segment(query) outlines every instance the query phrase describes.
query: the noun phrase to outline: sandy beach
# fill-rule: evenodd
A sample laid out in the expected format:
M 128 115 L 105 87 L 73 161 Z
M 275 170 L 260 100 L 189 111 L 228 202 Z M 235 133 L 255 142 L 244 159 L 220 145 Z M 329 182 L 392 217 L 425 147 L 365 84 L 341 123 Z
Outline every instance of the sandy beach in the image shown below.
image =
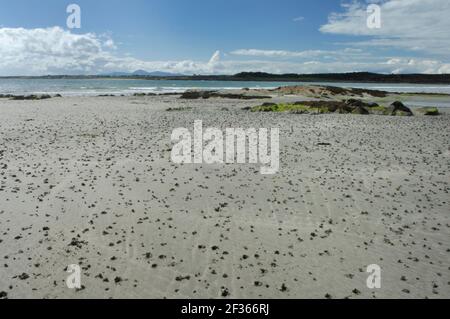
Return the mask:
M 174 96 L 64 97 L 33 101 L 0 99 L 0 290 L 9 298 L 450 298 L 450 293 L 450 111 L 441 108 L 441 116 L 393 116 L 342 114 L 305 114 L 250 112 L 244 109 L 259 105 L 265 101 L 222 98 L 184 100 Z M 280 169 L 276 175 L 262 175 L 255 164 L 209 165 L 178 165 L 171 162 L 171 132 L 178 127 L 192 128 L 195 120 L 202 120 L 204 125 L 224 129 L 230 127 L 280 128 Z M 373 263 L 382 268 L 382 285 L 380 289 L 368 289 L 366 267 Z M 73 263 L 82 266 L 81 289 L 68 289 L 66 268 Z M 311 96 L 288 95 L 274 97 L 270 102 L 309 100 Z

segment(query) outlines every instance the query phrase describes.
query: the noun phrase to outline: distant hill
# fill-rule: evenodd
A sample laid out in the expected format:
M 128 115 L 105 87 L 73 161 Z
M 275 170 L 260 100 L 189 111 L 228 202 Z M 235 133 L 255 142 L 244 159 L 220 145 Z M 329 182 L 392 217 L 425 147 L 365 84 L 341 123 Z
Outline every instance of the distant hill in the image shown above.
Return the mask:
M 112 73 L 102 74 L 99 76 L 103 76 L 118 77 L 123 77 L 132 75 L 130 73 L 122 72 L 114 72 Z
M 381 74 L 366 72 L 340 73 L 312 74 L 274 74 L 259 72 L 243 72 L 229 76 L 209 76 L 195 75 L 189 78 L 192 80 L 216 80 L 249 81 L 277 81 L 284 82 L 288 81 L 297 82 L 347 82 L 380 83 L 394 83 L 439 84 L 450 84 L 450 74 Z
M 173 73 L 157 71 L 152 72 L 148 72 L 144 70 L 137 70 L 131 73 L 125 72 L 114 72 L 100 75 L 102 76 L 121 77 L 164 77 L 181 76 L 185 76 L 182 74 Z
M 14 76 L 1 78 L 34 78 L 57 79 L 91 79 L 108 77 L 109 78 L 118 78 L 156 80 L 192 80 L 215 81 L 267 81 L 271 82 L 275 81 L 280 82 L 344 82 L 367 83 L 400 83 L 423 84 L 445 84 L 450 85 L 450 74 L 381 74 L 365 72 L 343 73 L 311 74 L 274 74 L 259 72 L 244 72 L 233 75 L 186 75 L 156 71 L 154 72 L 149 72 L 142 70 L 138 70 L 132 73 L 120 72 L 114 72 L 109 74 L 97 75 L 55 75 L 27 77 L 20 77 Z
M 138 70 L 132 73 L 133 76 L 149 76 L 164 77 L 179 76 L 183 76 L 183 74 L 172 73 L 159 71 L 149 72 L 148 72 L 144 70 Z

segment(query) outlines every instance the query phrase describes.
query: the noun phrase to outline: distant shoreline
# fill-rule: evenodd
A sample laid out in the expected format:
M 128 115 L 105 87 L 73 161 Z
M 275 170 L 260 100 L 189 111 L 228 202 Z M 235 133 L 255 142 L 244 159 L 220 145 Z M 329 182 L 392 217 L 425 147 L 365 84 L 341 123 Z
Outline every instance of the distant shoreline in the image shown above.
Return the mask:
M 450 74 L 380 74 L 363 72 L 357 73 L 341 73 L 319 74 L 273 74 L 257 72 L 246 72 L 233 75 L 208 75 L 164 76 L 135 76 L 137 75 L 123 76 L 91 75 L 57 75 L 35 76 L 6 76 L 0 77 L 0 79 L 101 79 L 142 80 L 148 80 L 197 81 L 228 81 L 241 82 L 245 81 L 264 82 L 315 82 L 319 83 L 328 82 L 361 83 L 390 83 L 395 84 L 399 83 L 410 84 L 446 84 L 450 85 Z

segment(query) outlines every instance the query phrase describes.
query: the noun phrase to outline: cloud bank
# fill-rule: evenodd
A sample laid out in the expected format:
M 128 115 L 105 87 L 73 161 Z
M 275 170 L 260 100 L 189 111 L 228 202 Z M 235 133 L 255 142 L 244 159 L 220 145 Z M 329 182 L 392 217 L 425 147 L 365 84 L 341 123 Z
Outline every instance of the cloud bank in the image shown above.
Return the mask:
M 450 1 L 446 0 L 382 0 L 378 1 L 368 1 L 377 3 L 381 9 L 381 28 L 367 28 L 367 2 L 354 1 L 343 5 L 344 13 L 331 13 L 328 23 L 322 26 L 319 30 L 325 33 L 355 36 L 369 36 L 369 40 L 354 42 L 354 45 L 404 49 L 404 50 L 421 52 L 447 56 L 450 51 L 450 38 L 449 34 L 450 26 L 449 14 L 450 10 Z
M 319 28 L 322 33 L 348 36 L 349 41 L 334 44 L 338 49 L 293 51 L 276 49 L 239 48 L 224 55 L 219 51 L 214 52 L 208 61 L 185 60 L 177 61 L 148 61 L 118 54 L 115 42 L 111 37 L 91 33 L 77 34 L 59 27 L 39 28 L 33 29 L 0 27 L 0 76 L 17 75 L 78 74 L 100 74 L 112 72 L 132 72 L 136 70 L 160 71 L 189 74 L 230 74 L 246 71 L 259 71 L 273 73 L 307 73 L 352 72 L 365 71 L 387 73 L 450 73 L 450 63 L 448 53 L 450 49 L 450 19 L 446 16 L 450 9 L 450 0 L 381 0 L 375 1 L 381 6 L 382 24 L 381 29 L 371 29 L 366 26 L 368 2 L 355 0 L 348 4 L 343 4 L 341 12 L 331 14 L 327 23 Z
M 113 39 L 91 33 L 83 34 L 76 34 L 58 27 L 46 28 L 29 29 L 19 28 L 0 28 L 0 75 L 35 75 L 58 74 L 94 74 L 117 71 L 134 71 L 139 69 L 168 71 L 190 73 L 214 73 L 215 66 L 220 60 L 220 52 L 216 51 L 209 62 L 198 62 L 190 60 L 180 61 L 145 61 L 129 57 L 121 57 L 115 53 L 115 45 Z

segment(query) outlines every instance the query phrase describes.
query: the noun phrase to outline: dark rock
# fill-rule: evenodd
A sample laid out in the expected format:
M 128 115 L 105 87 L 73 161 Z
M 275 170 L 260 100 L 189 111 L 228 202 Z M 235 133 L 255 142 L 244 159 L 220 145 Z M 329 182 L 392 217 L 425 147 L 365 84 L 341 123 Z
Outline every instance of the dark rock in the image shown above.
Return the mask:
M 205 94 L 208 94 L 204 91 L 187 91 L 183 93 L 180 98 L 183 99 L 196 99 L 205 98 Z
M 350 99 L 345 101 L 345 104 L 352 106 L 364 106 L 365 103 L 360 100 L 354 99 Z
M 51 97 L 51 96 L 47 94 L 42 94 L 44 95 L 31 95 L 23 96 L 25 95 L 10 96 L 10 99 L 13 100 L 37 100 L 50 99 Z
M 271 106 L 275 106 L 278 104 L 270 102 L 266 102 L 261 105 L 264 107 Z
M 226 297 L 230 295 L 229 291 L 228 290 L 228 289 L 223 287 L 222 290 L 221 296 L 224 297 Z
M 21 280 L 25 280 L 29 278 L 29 275 L 25 273 L 23 273 L 17 277 Z
M 353 107 L 350 106 L 343 102 L 335 101 L 307 101 L 305 102 L 296 102 L 300 104 L 296 104 L 299 105 L 305 105 L 314 108 L 325 108 L 331 113 L 347 114 L 352 112 L 353 108 Z
M 434 107 L 426 107 L 418 110 L 424 114 L 422 115 L 431 116 L 439 116 L 440 114 L 438 108 Z
M 71 243 L 70 241 L 69 246 L 73 246 L 81 249 L 83 244 L 84 245 L 88 243 L 84 241 L 82 241 L 76 238 L 72 238 Z
M 354 289 L 352 292 L 357 295 L 360 295 L 361 293 L 358 289 Z
M 180 93 L 172 92 L 166 92 L 168 93 L 164 93 L 158 94 L 161 96 L 174 96 L 181 95 Z
M 178 276 L 174 279 L 177 281 L 190 280 L 190 276 Z
M 21 95 L 17 96 L 13 96 L 9 99 L 14 100 L 23 100 L 27 99 L 25 96 Z
M 356 106 L 358 107 L 355 107 L 352 111 L 353 114 L 368 115 L 369 113 L 369 112 L 365 107 L 361 106 Z
M 202 99 L 217 98 L 242 99 L 244 100 L 259 99 L 269 99 L 272 97 L 266 96 L 253 96 L 242 94 L 226 93 L 222 93 L 215 91 L 186 91 L 186 92 L 182 94 L 180 98 L 183 99 L 197 99 L 204 98 Z
M 389 113 L 394 116 L 399 115 L 413 116 L 413 115 L 412 111 L 401 102 L 400 101 L 396 101 L 391 104 L 388 109 Z
M 376 97 L 386 97 L 388 93 L 389 92 L 374 90 L 367 89 L 349 88 L 345 88 L 329 86 L 324 87 L 326 91 L 330 92 L 331 95 L 353 95 L 362 96 L 366 94 Z
M 368 108 L 375 107 L 376 103 L 375 104 L 375 105 L 363 102 L 364 101 L 354 99 L 350 99 L 345 101 L 345 104 L 351 107 L 351 113 L 356 114 L 361 114 L 365 115 L 369 114 L 369 111 L 366 109 Z

